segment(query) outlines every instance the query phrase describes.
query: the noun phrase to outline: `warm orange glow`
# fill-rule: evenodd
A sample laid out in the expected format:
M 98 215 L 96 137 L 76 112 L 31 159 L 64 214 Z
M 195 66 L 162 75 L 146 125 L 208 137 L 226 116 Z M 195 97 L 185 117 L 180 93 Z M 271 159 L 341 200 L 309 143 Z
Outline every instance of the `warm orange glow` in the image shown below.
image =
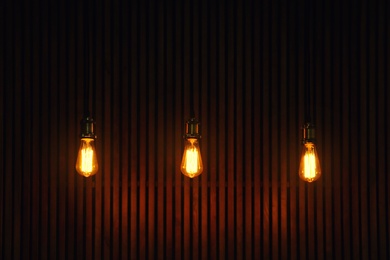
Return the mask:
M 98 170 L 98 166 L 97 157 L 94 144 L 94 139 L 90 138 L 82 138 L 80 147 L 76 163 L 76 169 L 78 173 L 86 177 L 88 177 L 95 174 Z
M 315 145 L 312 143 L 306 143 L 303 148 L 300 165 L 299 170 L 299 175 L 301 179 L 308 182 L 312 182 L 316 180 L 320 177 L 321 173 L 321 170 L 319 161 Z
M 203 170 L 203 166 L 199 147 L 198 140 L 196 139 L 191 138 L 187 140 L 186 139 L 186 144 L 184 150 L 184 152 L 181 165 L 181 172 L 185 175 L 191 178 L 195 177 L 201 174 Z

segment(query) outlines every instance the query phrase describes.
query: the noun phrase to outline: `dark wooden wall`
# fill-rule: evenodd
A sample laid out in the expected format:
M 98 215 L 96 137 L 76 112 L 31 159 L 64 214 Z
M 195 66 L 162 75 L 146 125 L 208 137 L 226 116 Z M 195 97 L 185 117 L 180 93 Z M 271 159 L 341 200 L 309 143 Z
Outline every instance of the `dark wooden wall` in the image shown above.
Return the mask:
M 304 1 L 176 1 L 94 1 L 90 8 L 93 66 L 91 104 L 97 123 L 97 148 L 100 169 L 97 175 L 86 179 L 76 174 L 74 166 L 79 143 L 79 125 L 83 112 L 83 81 L 86 74 L 83 68 L 83 42 L 87 34 L 83 31 L 83 3 L 78 1 L 7 1 L 0 1 L 0 258 L 69 259 L 167 258 L 202 259 L 230 258 L 283 259 L 390 259 L 390 168 L 390 93 L 388 89 L 390 70 L 390 4 L 385 1 L 352 0 L 346 1 L 315 1 L 312 7 L 313 37 L 312 87 L 319 151 L 323 174 L 317 182 L 309 184 L 300 181 L 297 174 L 304 109 Z M 182 154 L 184 123 L 189 117 L 189 95 L 191 83 L 195 91 L 195 111 L 201 122 L 201 147 L 205 170 L 200 177 L 190 180 L 180 173 L 179 166 Z

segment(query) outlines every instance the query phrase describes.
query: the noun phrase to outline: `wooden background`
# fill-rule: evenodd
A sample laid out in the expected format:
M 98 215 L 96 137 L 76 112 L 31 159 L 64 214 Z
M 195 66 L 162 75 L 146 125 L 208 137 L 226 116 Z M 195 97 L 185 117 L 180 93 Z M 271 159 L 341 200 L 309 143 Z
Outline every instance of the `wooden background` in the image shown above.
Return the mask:
M 83 43 L 87 35 L 83 30 L 83 1 L 12 1 L 0 1 L 0 258 L 66 259 L 132 259 L 155 258 L 214 259 L 218 258 L 295 259 L 390 259 L 390 180 L 389 176 L 390 146 L 390 93 L 388 89 L 390 70 L 390 4 L 386 1 L 351 0 L 347 1 L 315 1 L 312 7 L 313 38 L 312 87 L 319 153 L 324 175 L 316 182 L 308 185 L 300 180 L 297 175 L 304 110 L 304 1 L 166 1 L 121 1 L 98 0 L 90 4 L 90 30 L 93 73 L 92 78 L 91 105 L 97 124 L 97 148 L 100 169 L 96 176 L 86 179 L 77 174 L 74 167 L 79 143 L 79 125 L 83 112 L 83 83 L 86 73 L 83 68 Z M 195 112 L 201 123 L 201 148 L 205 171 L 200 177 L 190 180 L 181 174 L 179 168 L 183 147 L 184 122 L 189 118 L 189 91 L 192 83 L 195 91 Z

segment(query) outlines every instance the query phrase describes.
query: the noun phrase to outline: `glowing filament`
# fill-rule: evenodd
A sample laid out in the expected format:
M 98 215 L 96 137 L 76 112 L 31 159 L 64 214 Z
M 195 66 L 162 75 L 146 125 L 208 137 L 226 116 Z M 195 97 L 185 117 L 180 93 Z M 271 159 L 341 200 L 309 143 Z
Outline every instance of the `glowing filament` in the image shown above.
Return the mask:
M 316 180 L 320 177 L 321 173 L 321 170 L 319 161 L 318 157 L 314 143 L 305 143 L 302 151 L 302 155 L 300 164 L 299 173 L 300 178 L 308 182 L 312 182 Z
M 187 150 L 186 151 L 186 171 L 191 174 L 193 174 L 197 172 L 198 170 L 198 150 L 194 147 Z
M 315 161 L 315 156 L 313 153 L 309 153 L 309 152 L 304 155 L 304 173 L 305 178 L 310 179 L 312 179 L 315 175 L 316 164 Z
M 191 178 L 195 177 L 202 173 L 203 170 L 203 166 L 201 156 L 197 139 L 196 139 L 191 138 L 186 141 L 186 145 L 185 147 L 181 165 L 181 170 L 183 174 Z
M 94 139 L 90 138 L 82 138 L 80 148 L 78 154 L 76 165 L 76 169 L 78 173 L 86 177 L 88 177 L 95 174 L 98 170 L 98 165 L 96 153 L 94 145 Z
M 87 148 L 82 150 L 81 153 L 81 170 L 86 173 L 91 173 L 93 168 L 93 150 L 90 148 L 92 147 L 87 147 Z

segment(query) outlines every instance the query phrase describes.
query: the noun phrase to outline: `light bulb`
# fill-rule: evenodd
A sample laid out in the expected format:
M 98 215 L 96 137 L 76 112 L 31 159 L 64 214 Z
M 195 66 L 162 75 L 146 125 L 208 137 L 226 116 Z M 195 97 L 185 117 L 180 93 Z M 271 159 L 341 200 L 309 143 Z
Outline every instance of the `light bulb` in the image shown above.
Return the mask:
M 97 156 L 95 148 L 95 143 L 93 138 L 82 138 L 77 158 L 76 165 L 76 169 L 79 174 L 84 176 L 87 177 L 94 175 L 98 170 L 98 163 Z
M 191 178 L 195 177 L 201 174 L 203 170 L 203 166 L 198 140 L 195 138 L 187 138 L 182 159 L 181 166 L 181 172 L 185 175 Z
M 321 173 L 321 170 L 317 152 L 316 149 L 315 144 L 311 142 L 306 142 L 303 146 L 300 164 L 299 171 L 299 175 L 301 179 L 308 182 L 312 182 L 316 180 L 320 177 Z
M 97 155 L 95 147 L 95 141 L 96 137 L 94 133 L 95 124 L 93 118 L 89 117 L 89 111 L 81 121 L 81 142 L 77 157 L 76 164 L 76 169 L 79 174 L 88 177 L 93 175 L 97 173 L 98 169 L 98 164 Z

